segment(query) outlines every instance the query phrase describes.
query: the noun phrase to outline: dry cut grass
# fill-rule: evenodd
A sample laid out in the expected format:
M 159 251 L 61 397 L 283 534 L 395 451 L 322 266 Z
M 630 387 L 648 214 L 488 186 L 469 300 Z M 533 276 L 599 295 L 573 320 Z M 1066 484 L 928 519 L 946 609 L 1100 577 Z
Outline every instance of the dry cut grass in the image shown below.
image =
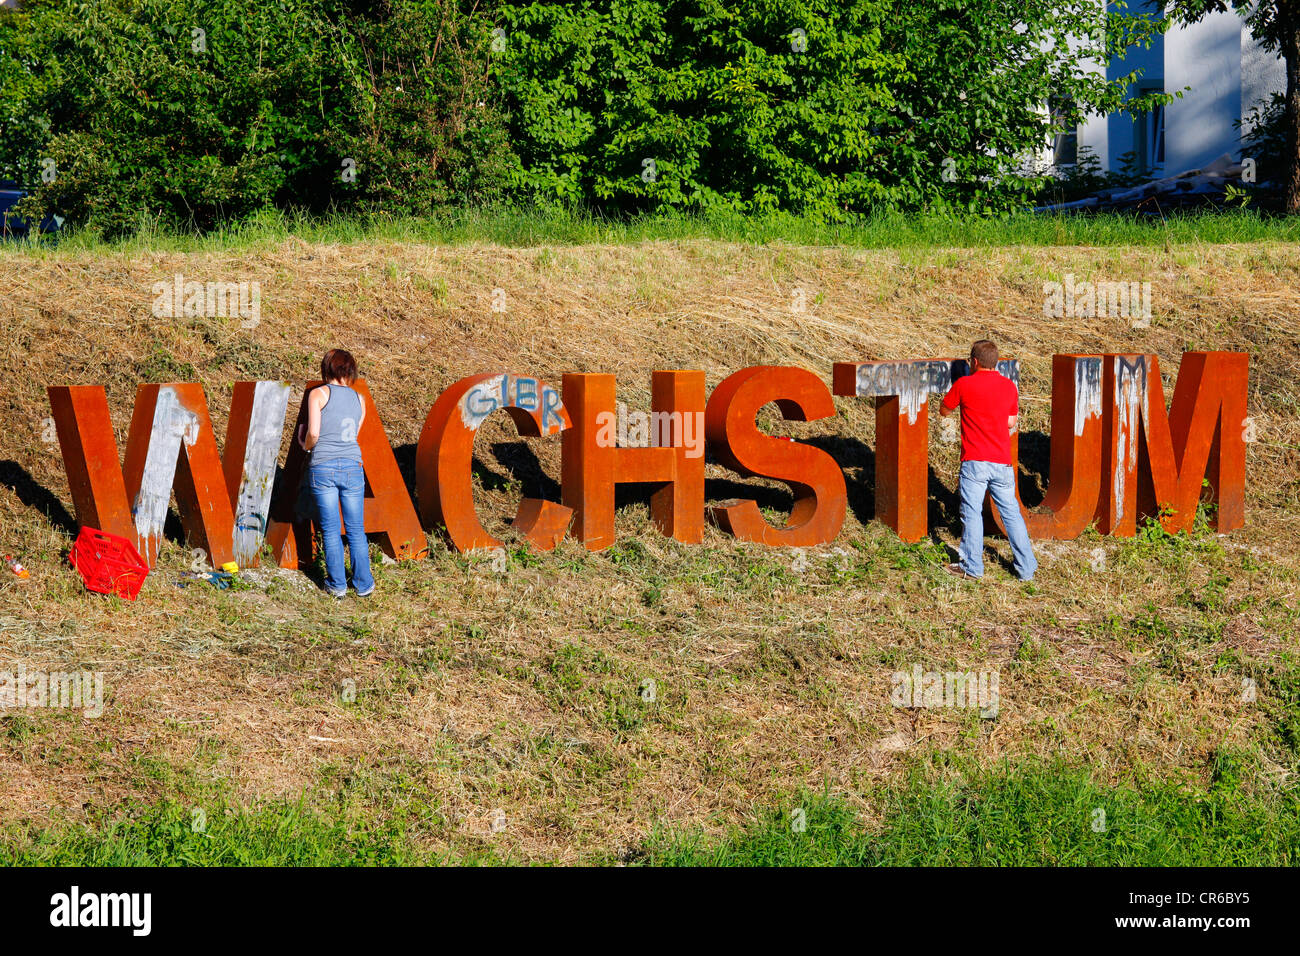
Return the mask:
M 873 820 L 872 787 L 913 767 L 940 777 L 1006 762 L 1065 759 L 1108 783 L 1145 775 L 1196 783 L 1223 752 L 1251 754 L 1252 789 L 1291 786 L 1297 755 L 1287 741 L 1296 617 L 1300 419 L 1297 386 L 1300 256 L 1291 245 L 870 251 L 697 241 L 524 249 L 404 244 L 314 245 L 292 240 L 270 251 L 0 257 L 0 349 L 11 372 L 0 385 L 0 547 L 23 556 L 32 580 L 0 583 L 0 665 L 104 671 L 109 699 L 102 718 L 30 710 L 0 719 L 0 824 L 76 822 L 141 801 L 247 805 L 302 794 L 331 813 L 406 821 L 414 840 L 432 847 L 489 847 L 511 858 L 571 861 L 636 845 L 655 824 L 724 826 L 802 787 L 832 786 Z M 428 562 L 380 567 L 376 597 L 329 605 L 296 573 L 259 570 L 236 592 L 174 586 L 189 556 L 173 543 L 134 605 L 86 594 L 62 560 L 72 522 L 57 446 L 45 440 L 46 384 L 104 383 L 122 443 L 138 381 L 203 381 L 220 433 L 233 380 L 309 377 L 323 348 L 341 344 L 357 352 L 404 470 L 434 397 L 462 375 L 505 367 L 557 383 L 563 371 L 615 372 L 629 407 L 647 408 L 653 368 L 704 368 L 711 386 L 747 364 L 800 364 L 829 379 L 832 361 L 955 355 L 986 334 L 1022 360 L 1023 429 L 1047 431 L 1050 355 L 1068 351 L 1153 351 L 1161 357 L 1168 395 L 1183 349 L 1245 349 L 1252 354 L 1247 528 L 1232 535 L 1043 543 L 1038 583 L 1019 585 L 996 560 L 979 587 L 949 579 L 939 568 L 954 540 L 957 448 L 932 435 L 934 540 L 906 548 L 871 519 L 872 418 L 861 402 L 839 399 L 836 419 L 799 425 L 766 418 L 771 430 L 821 443 L 846 467 L 852 509 L 839 541 L 803 556 L 739 544 L 710 528 L 703 548 L 684 547 L 655 533 L 638 494 L 628 492 L 614 549 L 590 555 L 570 540 L 546 557 L 514 549 L 502 575 L 482 556 L 454 556 L 435 538 Z M 522 441 L 495 420 L 479 439 L 478 502 L 500 532 L 520 491 L 557 497 L 558 441 Z M 998 670 L 1001 701 L 996 720 L 961 710 L 899 709 L 890 704 L 891 673 L 919 663 L 927 670 Z M 1063 277 L 1152 282 L 1155 315 L 1148 330 L 1114 319 L 1045 319 L 1042 282 Z M 202 281 L 260 281 L 263 317 L 255 329 L 224 318 L 154 319 L 150 286 L 177 273 Z M 790 498 L 781 486 L 751 481 L 749 489 L 778 520 Z M 709 464 L 710 499 L 744 491 L 726 470 Z M 1026 498 L 1043 479 L 1045 441 L 1027 463 Z M 506 312 L 492 311 L 493 290 L 505 290 Z

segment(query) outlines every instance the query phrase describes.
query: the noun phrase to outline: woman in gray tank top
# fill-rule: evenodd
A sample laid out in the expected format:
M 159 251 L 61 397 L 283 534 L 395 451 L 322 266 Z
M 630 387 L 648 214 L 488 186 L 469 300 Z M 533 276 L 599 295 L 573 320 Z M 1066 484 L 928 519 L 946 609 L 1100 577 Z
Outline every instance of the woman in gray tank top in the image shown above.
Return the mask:
M 321 362 L 322 385 L 310 391 L 307 398 L 307 424 L 299 427 L 298 442 L 311 456 L 307 479 L 316 505 L 318 526 L 321 533 L 327 571 L 324 588 L 332 597 L 343 598 L 347 589 L 340 519 L 340 510 L 352 564 L 352 583 L 359 597 L 371 594 L 375 586 L 371 571 L 364 525 L 364 471 L 357 437 L 365 417 L 365 409 L 360 397 L 351 387 L 358 377 L 355 359 L 346 350 L 330 349 Z

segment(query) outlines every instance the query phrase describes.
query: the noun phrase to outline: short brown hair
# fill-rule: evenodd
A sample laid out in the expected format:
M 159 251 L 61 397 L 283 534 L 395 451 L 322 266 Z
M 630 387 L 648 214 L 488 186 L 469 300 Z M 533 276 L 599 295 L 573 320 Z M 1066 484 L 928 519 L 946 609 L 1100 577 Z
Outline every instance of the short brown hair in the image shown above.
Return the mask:
M 999 353 L 995 343 L 987 339 L 982 339 L 975 342 L 971 348 L 971 357 L 977 360 L 981 368 L 996 369 Z
M 335 380 L 344 380 L 350 385 L 355 382 L 358 376 L 357 364 L 353 356 L 348 351 L 341 349 L 330 349 L 323 357 L 320 368 L 322 379 L 327 382 Z

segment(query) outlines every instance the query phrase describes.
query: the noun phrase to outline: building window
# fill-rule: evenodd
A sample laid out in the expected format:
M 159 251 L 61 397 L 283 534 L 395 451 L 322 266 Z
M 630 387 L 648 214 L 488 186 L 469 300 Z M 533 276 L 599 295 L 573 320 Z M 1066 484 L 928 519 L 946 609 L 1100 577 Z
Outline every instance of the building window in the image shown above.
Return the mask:
M 1165 163 L 1165 106 L 1161 104 L 1153 107 L 1148 111 L 1138 116 L 1136 122 L 1135 148 L 1140 173 L 1147 175 L 1162 171 Z M 1163 83 L 1139 86 L 1140 93 L 1163 92 Z
M 1057 130 L 1052 141 L 1053 163 L 1056 167 L 1077 165 L 1078 157 L 1078 134 L 1077 127 L 1069 122 L 1074 110 L 1074 103 L 1069 100 L 1052 99 L 1049 104 L 1052 127 Z

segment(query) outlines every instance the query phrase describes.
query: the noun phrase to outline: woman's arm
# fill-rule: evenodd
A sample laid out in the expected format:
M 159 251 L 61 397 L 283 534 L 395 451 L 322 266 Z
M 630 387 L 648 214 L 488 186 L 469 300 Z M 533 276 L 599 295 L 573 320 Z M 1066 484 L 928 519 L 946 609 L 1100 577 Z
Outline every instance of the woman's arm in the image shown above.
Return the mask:
M 321 415 L 328 393 L 328 388 L 320 387 L 309 393 L 307 406 L 308 420 L 306 424 L 299 427 L 298 442 L 304 450 L 310 452 L 320 438 Z

